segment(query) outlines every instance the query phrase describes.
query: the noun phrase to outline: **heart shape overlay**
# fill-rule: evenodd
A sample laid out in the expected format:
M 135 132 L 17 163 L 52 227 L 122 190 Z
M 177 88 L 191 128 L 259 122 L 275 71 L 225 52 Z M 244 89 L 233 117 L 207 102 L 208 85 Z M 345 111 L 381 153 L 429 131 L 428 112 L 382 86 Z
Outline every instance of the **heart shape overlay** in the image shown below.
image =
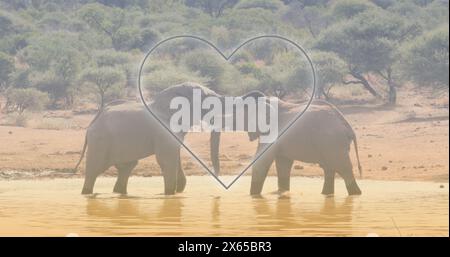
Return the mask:
M 235 48 L 229 55 L 225 55 L 221 50 L 212 43 L 207 40 L 197 36 L 187 35 L 177 35 L 165 39 L 159 42 L 148 51 L 143 60 L 140 66 L 138 74 L 138 89 L 141 100 L 147 110 L 175 139 L 195 160 L 227 190 L 264 154 L 269 148 L 273 146 L 280 137 L 284 135 L 289 128 L 306 112 L 313 100 L 316 88 L 316 72 L 312 61 L 304 49 L 297 43 L 287 38 L 277 35 L 263 35 L 251 38 L 245 41 Z M 259 151 L 256 154 L 250 163 L 245 166 L 245 167 L 230 183 L 226 184 L 213 172 L 203 160 L 199 157 L 169 128 L 167 124 L 160 119 L 151 109 L 147 104 L 143 93 L 141 80 L 144 66 L 147 60 L 158 47 L 167 42 L 177 39 L 184 39 L 182 38 L 196 40 L 207 45 L 213 49 L 227 62 L 242 48 L 246 45 L 257 40 L 264 39 L 277 39 L 288 43 L 305 56 L 311 69 L 312 79 L 312 92 L 303 110 L 301 111 L 283 128 L 279 132 L 276 140 L 267 144 Z

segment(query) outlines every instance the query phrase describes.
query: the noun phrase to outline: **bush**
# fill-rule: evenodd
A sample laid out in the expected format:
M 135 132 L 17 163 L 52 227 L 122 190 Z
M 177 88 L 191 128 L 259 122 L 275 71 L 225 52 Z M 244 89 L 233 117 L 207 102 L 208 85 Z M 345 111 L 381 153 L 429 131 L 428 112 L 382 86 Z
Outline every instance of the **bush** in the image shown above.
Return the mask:
M 419 37 L 418 39 L 413 42 L 406 45 L 404 51 L 404 60 L 402 66 L 405 76 L 414 82 L 423 85 L 429 85 L 439 87 L 446 87 L 448 90 L 449 84 L 449 36 L 448 23 L 447 25 L 436 29 Z
M 14 61 L 11 57 L 4 53 L 0 52 L 0 89 L 4 88 L 9 81 L 10 77 L 10 76 L 14 71 Z
M 142 80 L 144 88 L 152 92 L 158 92 L 170 86 L 186 82 L 193 82 L 205 85 L 209 84 L 211 81 L 209 78 L 200 76 L 198 73 L 186 71 L 181 68 L 174 66 L 167 65 L 162 68 L 155 69 L 150 72 L 146 74 Z
M 234 8 L 241 9 L 260 8 L 272 11 L 274 12 L 281 8 L 282 6 L 283 5 L 281 1 L 271 0 L 241 0 Z
M 225 61 L 220 59 L 220 58 L 215 52 L 211 51 L 207 52 L 204 50 L 195 50 L 186 54 L 183 58 L 183 63 L 187 68 L 190 72 L 198 73 L 201 77 L 205 77 L 210 78 L 210 82 L 208 86 L 212 89 L 217 89 L 218 84 L 225 72 Z
M 27 127 L 29 122 L 29 115 L 26 113 L 18 114 L 20 113 L 10 113 L 12 114 L 5 115 L 3 119 L 1 121 L 1 125 L 6 126 L 10 126 Z
M 129 56 L 127 53 L 115 51 L 113 50 L 99 50 L 95 55 L 95 59 L 97 63 L 98 66 L 109 66 L 124 65 L 128 63 L 129 61 Z
M 377 7 L 372 3 L 367 1 L 355 0 L 346 0 L 342 1 L 337 1 L 333 8 L 332 12 L 332 16 L 337 18 L 338 19 L 347 19 L 351 18 L 372 8 Z
M 328 97 L 326 90 L 333 85 L 341 83 L 343 78 L 346 73 L 346 69 L 345 62 L 340 59 L 336 54 L 324 52 L 313 52 L 311 55 L 312 60 L 314 63 L 316 74 L 316 97 L 320 98 L 323 96 Z
M 102 105 L 108 101 L 123 97 L 124 92 L 123 91 L 126 81 L 126 79 L 124 71 L 120 69 L 111 67 L 100 67 L 98 68 L 89 68 L 82 74 L 81 78 L 81 82 L 91 85 L 94 85 L 96 91 L 99 97 L 99 103 L 101 107 Z
M 28 123 L 28 117 L 22 113 L 18 115 L 17 115 L 15 119 L 15 125 L 21 127 L 27 127 Z
M 8 90 L 6 94 L 7 103 L 6 108 L 10 111 L 17 111 L 21 114 L 26 110 L 30 110 L 34 111 L 43 109 L 43 107 L 47 104 L 49 99 L 47 94 L 38 90 L 34 88 L 14 88 Z

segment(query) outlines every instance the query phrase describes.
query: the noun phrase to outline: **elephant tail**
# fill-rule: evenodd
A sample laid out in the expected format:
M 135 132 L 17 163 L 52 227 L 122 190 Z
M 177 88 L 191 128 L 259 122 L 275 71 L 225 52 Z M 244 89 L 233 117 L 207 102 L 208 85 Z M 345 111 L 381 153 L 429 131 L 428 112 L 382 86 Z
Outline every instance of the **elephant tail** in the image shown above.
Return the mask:
M 93 119 L 89 124 L 87 128 L 89 128 L 99 117 L 104 111 L 107 107 L 112 106 L 119 105 L 131 101 L 127 99 L 117 99 L 100 106 L 99 110 L 98 110 L 96 115 Z M 82 161 L 84 157 L 87 147 L 87 132 L 86 132 L 84 144 L 79 161 L 78 162 L 73 170 L 73 173 L 76 173 L 78 168 Z
M 354 144 L 357 161 L 359 173 L 361 178 L 362 178 L 362 167 L 360 163 L 357 140 L 356 135 L 352 127 L 343 114 L 336 106 L 329 102 L 324 100 L 318 99 L 314 99 L 313 103 L 321 105 L 327 105 L 332 109 L 335 111 L 335 112 L 343 122 L 348 129 L 350 133 L 350 137 L 353 141 Z
M 78 168 L 82 161 L 84 157 L 86 151 L 87 145 L 87 134 L 86 132 L 84 144 L 81 154 L 80 158 L 75 167 L 73 170 L 73 173 L 76 173 Z
M 97 120 L 100 115 L 104 111 L 106 107 L 111 106 L 118 105 L 126 102 L 128 100 L 123 99 L 119 99 L 107 103 L 107 104 L 100 106 L 99 110 L 98 110 L 96 115 L 93 119 L 89 124 L 87 128 L 88 128 Z M 76 173 L 78 168 L 82 161 L 84 157 L 87 147 L 87 132 L 86 132 L 84 144 L 82 149 L 80 158 L 75 167 L 73 170 L 73 173 Z
M 353 133 L 353 141 L 356 155 L 358 167 L 359 172 L 360 176 L 361 179 L 362 177 L 362 167 L 360 163 L 360 161 L 358 149 L 357 141 L 355 133 Z

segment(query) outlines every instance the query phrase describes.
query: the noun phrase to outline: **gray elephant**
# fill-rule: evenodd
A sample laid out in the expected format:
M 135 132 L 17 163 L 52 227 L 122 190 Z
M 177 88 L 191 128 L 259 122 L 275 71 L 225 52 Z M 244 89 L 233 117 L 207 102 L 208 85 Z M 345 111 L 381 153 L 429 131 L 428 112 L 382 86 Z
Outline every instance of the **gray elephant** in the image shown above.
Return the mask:
M 140 160 L 154 154 L 161 169 L 164 180 L 164 192 L 169 195 L 184 191 L 186 179 L 180 164 L 180 144 L 146 109 L 142 103 L 126 103 L 121 102 L 105 107 L 100 111 L 88 127 L 81 157 L 75 168 L 76 171 L 86 151 L 86 162 L 85 181 L 81 194 L 91 194 L 97 177 L 112 165 L 118 169 L 118 177 L 113 190 L 117 193 L 126 194 L 128 181 L 131 172 Z M 201 98 L 210 96 L 221 97 L 213 91 L 194 83 L 183 83 L 166 89 L 157 94 L 149 105 L 152 111 L 156 113 L 159 119 L 167 124 L 174 111 L 169 108 L 170 100 L 177 96 L 185 97 L 192 103 L 193 89 L 201 89 Z M 186 133 L 182 132 L 176 134 L 182 141 Z
M 322 193 L 326 195 L 334 194 L 335 171 L 344 179 L 349 194 L 354 196 L 362 193 L 356 182 L 353 174 L 351 161 L 349 155 L 350 145 L 353 141 L 357 158 L 359 171 L 361 172 L 356 136 L 352 128 L 343 115 L 334 105 L 323 100 L 314 100 L 311 105 L 301 118 L 294 123 L 252 166 L 251 195 L 257 195 L 261 193 L 266 176 L 271 165 L 275 161 L 277 173 L 279 193 L 290 190 L 290 172 L 294 160 L 319 164 L 324 171 L 325 178 Z M 290 122 L 306 106 L 301 104 L 293 104 L 278 99 L 278 126 L 280 130 Z M 218 146 L 211 146 L 213 163 L 218 163 Z M 247 132 L 251 141 L 258 139 L 262 133 L 257 132 Z M 265 97 L 261 92 L 252 92 L 243 97 Z M 220 141 L 220 134 L 216 133 L 210 141 L 216 144 Z M 257 153 L 265 148 L 266 144 L 259 143 Z

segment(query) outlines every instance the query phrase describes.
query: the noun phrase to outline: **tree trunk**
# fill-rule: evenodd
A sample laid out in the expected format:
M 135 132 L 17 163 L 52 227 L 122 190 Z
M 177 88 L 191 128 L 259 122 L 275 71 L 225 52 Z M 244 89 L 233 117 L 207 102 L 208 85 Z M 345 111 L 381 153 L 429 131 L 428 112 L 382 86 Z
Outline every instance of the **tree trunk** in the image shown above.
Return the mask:
M 103 90 L 99 90 L 100 98 L 100 104 L 99 109 L 102 109 L 104 106 L 104 99 L 105 101 L 104 97 L 105 93 Z
M 389 104 L 394 105 L 396 104 L 397 96 L 397 91 L 395 86 L 393 85 L 389 85 L 389 91 L 388 102 Z
M 315 93 L 315 98 L 317 99 L 321 99 L 321 96 L 324 95 L 325 95 L 323 87 L 320 87 L 320 86 L 316 88 Z
M 387 74 L 387 83 L 389 88 L 388 95 L 388 103 L 391 105 L 395 105 L 396 103 L 397 97 L 397 93 L 396 86 L 392 79 L 392 70 L 390 69 L 388 69 Z
M 355 72 L 351 72 L 351 75 L 359 81 L 364 87 L 367 90 L 374 96 L 378 98 L 381 96 L 376 92 L 376 91 L 370 84 L 367 80 L 362 74 Z

